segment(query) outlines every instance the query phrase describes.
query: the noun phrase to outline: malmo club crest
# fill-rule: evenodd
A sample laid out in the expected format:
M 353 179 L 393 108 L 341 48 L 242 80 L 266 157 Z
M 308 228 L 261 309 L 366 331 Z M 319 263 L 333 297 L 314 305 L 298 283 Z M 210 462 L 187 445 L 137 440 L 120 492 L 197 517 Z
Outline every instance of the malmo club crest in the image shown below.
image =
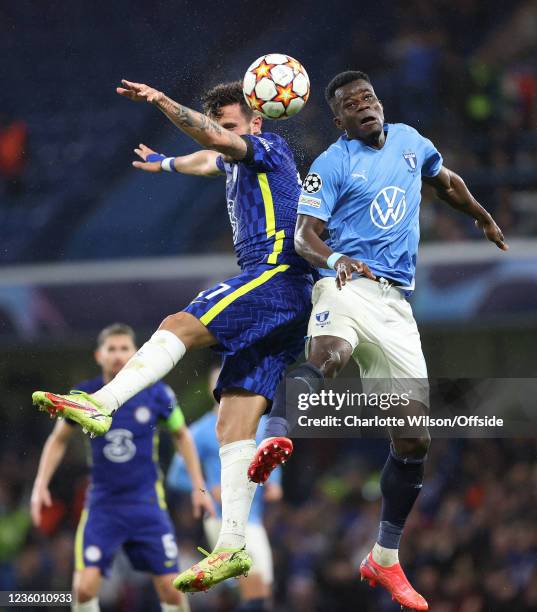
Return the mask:
M 415 171 L 417 167 L 417 160 L 415 152 L 407 151 L 403 153 L 403 156 L 407 164 L 413 172 L 414 171 Z
M 376 196 L 370 206 L 370 214 L 372 222 L 381 229 L 388 229 L 399 223 L 405 215 L 406 209 L 406 191 L 396 186 L 390 186 L 382 189 Z
M 320 175 L 316 173 L 310 173 L 305 177 L 303 184 L 303 189 L 309 194 L 311 194 L 319 192 L 322 186 L 322 180 Z
M 318 326 L 323 327 L 327 325 L 328 323 L 329 311 L 323 311 L 325 312 L 317 313 L 315 316 L 317 323 Z

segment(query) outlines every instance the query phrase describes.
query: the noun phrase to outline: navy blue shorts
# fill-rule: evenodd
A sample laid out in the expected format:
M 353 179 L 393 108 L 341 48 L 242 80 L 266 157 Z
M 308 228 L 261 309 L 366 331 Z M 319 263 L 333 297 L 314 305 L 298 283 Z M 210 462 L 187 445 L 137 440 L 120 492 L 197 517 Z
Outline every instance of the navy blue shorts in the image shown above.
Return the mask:
M 177 549 L 174 529 L 167 512 L 157 505 L 145 504 L 128 504 L 130 505 L 98 506 L 90 506 L 83 511 L 77 530 L 75 540 L 75 568 L 80 571 L 86 567 L 98 567 L 104 576 L 108 575 L 115 554 L 121 546 L 134 569 L 160 575 L 178 572 Z
M 215 349 L 224 355 L 222 370 L 214 393 L 218 401 L 223 390 L 231 388 L 242 388 L 272 400 L 275 390 L 287 367 L 296 361 L 303 349 L 311 307 L 312 276 L 296 270 L 287 265 L 261 265 L 245 270 L 240 274 L 200 293 L 185 309 L 201 321 L 211 332 L 219 342 Z

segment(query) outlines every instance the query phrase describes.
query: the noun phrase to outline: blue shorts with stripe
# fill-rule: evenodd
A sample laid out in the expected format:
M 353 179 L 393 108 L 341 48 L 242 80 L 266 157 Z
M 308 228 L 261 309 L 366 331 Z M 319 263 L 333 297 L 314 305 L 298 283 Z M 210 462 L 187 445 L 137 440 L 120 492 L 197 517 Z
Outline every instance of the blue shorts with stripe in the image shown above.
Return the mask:
M 311 307 L 312 276 L 288 265 L 268 265 L 264 264 L 243 270 L 241 274 L 216 285 L 200 293 L 185 309 L 201 321 L 220 342 L 214 349 L 224 354 L 222 369 L 214 394 L 218 401 L 224 388 L 242 388 L 272 400 L 276 387 L 283 376 L 286 367 L 295 362 L 303 349 Z
M 83 511 L 77 530 L 75 540 L 75 568 L 80 571 L 86 567 L 98 567 L 104 576 L 108 575 L 114 557 L 120 548 L 124 550 L 134 569 L 159 575 L 178 572 L 177 548 L 173 526 L 166 510 L 155 504 L 136 504 L 105 506 L 91 505 Z

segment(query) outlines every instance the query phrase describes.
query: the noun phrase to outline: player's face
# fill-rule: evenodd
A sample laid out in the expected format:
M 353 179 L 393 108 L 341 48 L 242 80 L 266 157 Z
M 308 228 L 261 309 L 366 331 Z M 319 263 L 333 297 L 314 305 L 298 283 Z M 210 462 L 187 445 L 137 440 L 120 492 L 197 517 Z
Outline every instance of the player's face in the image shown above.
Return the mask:
M 338 128 L 346 131 L 349 137 L 367 141 L 374 140 L 382 133 L 384 122 L 383 108 L 375 93 L 371 84 L 363 80 L 356 80 L 341 87 L 335 91 L 335 123 Z
M 239 135 L 253 134 L 257 134 L 261 132 L 262 118 L 258 116 L 248 117 L 244 114 L 239 103 L 224 106 L 220 109 L 221 115 L 220 117 L 216 118 L 217 123 L 222 127 Z
M 120 334 L 107 337 L 103 344 L 96 351 L 95 356 L 97 363 L 101 366 L 103 373 L 106 377 L 113 377 L 122 369 L 129 359 L 133 356 L 136 351 L 136 347 L 131 337 L 125 334 Z

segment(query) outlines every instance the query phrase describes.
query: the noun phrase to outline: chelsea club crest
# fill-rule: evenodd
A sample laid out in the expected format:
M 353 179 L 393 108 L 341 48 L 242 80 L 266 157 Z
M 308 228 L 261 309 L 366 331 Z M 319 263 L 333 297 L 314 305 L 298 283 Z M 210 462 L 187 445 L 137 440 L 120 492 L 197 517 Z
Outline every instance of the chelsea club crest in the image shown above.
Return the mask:
M 404 153 L 403 151 L 403 156 L 407 164 L 412 172 L 415 172 L 417 168 L 417 161 L 416 154 L 413 152 L 409 151 L 405 151 Z

